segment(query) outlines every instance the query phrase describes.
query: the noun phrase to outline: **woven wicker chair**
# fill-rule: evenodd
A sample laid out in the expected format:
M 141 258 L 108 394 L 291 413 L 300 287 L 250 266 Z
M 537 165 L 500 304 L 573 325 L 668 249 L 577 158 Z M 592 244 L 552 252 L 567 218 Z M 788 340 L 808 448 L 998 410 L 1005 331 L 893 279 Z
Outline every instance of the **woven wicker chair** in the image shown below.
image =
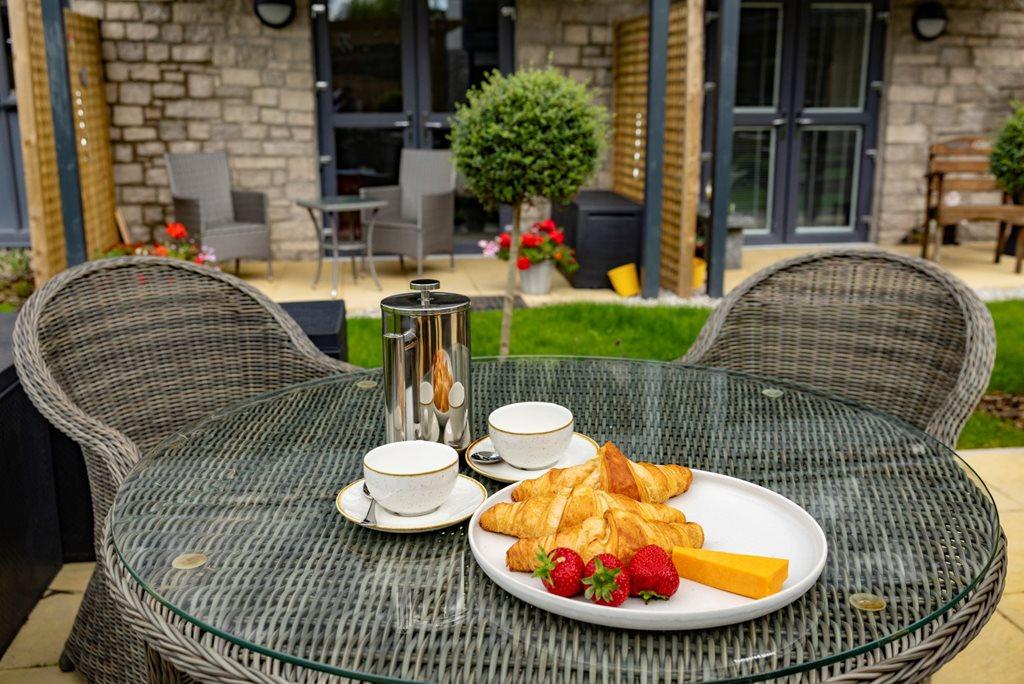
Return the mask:
M 167 259 L 129 257 L 88 263 L 61 273 L 36 292 L 25 305 L 15 326 L 13 347 L 21 383 L 34 404 L 48 420 L 83 447 L 92 496 L 98 562 L 61 660 L 62 667 L 75 666 L 92 682 L 144 682 L 146 669 L 144 643 L 122 618 L 111 597 L 102 551 L 104 521 L 117 489 L 140 454 L 166 436 L 208 414 L 254 394 L 355 368 L 322 355 L 282 309 L 246 283 L 212 268 Z
M 781 261 L 751 276 L 727 295 L 711 316 L 682 362 L 730 369 L 789 380 L 855 400 L 904 419 L 952 447 L 987 386 L 995 357 L 995 331 L 988 309 L 965 284 L 929 261 L 868 249 L 827 250 Z M 894 655 L 888 648 L 861 656 L 868 662 L 848 675 L 853 680 L 877 677 L 901 681 L 917 681 L 938 670 L 974 638 L 994 611 L 1004 588 L 1007 565 L 1005 535 L 990 569 L 953 618 L 937 620 L 932 633 Z
M 959 280 L 930 262 L 873 249 L 827 250 L 781 261 L 751 276 L 728 295 L 710 317 L 683 362 L 742 371 L 789 380 L 862 402 L 908 421 L 952 447 L 987 386 L 995 355 L 995 335 L 990 313 L 974 293 Z

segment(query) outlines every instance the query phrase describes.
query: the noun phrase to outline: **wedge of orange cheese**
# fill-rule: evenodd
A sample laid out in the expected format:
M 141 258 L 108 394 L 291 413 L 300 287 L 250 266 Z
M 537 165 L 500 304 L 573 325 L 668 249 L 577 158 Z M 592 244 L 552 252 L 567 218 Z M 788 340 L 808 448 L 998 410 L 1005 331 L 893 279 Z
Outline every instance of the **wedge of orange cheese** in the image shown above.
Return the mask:
M 738 554 L 702 549 L 674 547 L 672 556 L 675 567 L 680 577 L 736 594 L 758 599 L 779 592 L 788 575 L 788 560 L 780 558 Z

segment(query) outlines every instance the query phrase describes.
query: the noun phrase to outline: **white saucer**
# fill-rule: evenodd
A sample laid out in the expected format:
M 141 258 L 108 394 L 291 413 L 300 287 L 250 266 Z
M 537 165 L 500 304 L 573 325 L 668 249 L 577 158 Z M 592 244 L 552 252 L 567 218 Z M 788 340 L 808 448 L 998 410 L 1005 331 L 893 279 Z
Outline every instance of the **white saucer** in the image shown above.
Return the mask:
M 471 454 L 481 451 L 494 451 L 490 436 L 481 437 L 469 445 L 466 450 L 466 464 L 473 470 L 485 476 L 498 481 L 509 483 L 517 482 L 538 477 L 555 467 L 563 468 L 583 463 L 594 457 L 599 447 L 596 441 L 585 435 L 574 432 L 569 447 L 556 463 L 549 467 L 536 470 L 529 470 L 517 468 L 503 461 L 492 464 L 481 464 L 470 458 Z
M 377 524 L 367 528 L 394 533 L 409 533 L 429 531 L 444 528 L 464 521 L 472 515 L 487 497 L 487 492 L 479 482 L 460 474 L 451 495 L 439 508 L 427 514 L 416 516 L 401 516 L 388 511 L 378 504 L 375 510 Z M 341 488 L 336 497 L 336 509 L 349 521 L 358 524 L 364 519 L 369 505 L 369 499 L 362 493 L 363 478 Z

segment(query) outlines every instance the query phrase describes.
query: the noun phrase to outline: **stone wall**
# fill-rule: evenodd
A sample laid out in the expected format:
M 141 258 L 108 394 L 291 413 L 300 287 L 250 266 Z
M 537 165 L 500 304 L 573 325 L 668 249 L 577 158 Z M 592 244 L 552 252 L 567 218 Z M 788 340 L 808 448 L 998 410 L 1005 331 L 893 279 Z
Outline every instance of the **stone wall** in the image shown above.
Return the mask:
M 589 81 L 597 93 L 597 102 L 609 108 L 611 104 L 613 24 L 618 21 L 647 13 L 647 0 L 563 0 L 556 2 L 549 0 L 518 0 L 517 7 L 515 55 L 517 66 L 544 66 L 550 58 L 552 64 L 579 81 Z M 606 162 L 589 186 L 600 188 L 611 188 L 611 173 Z
M 882 130 L 884 134 L 883 165 L 876 190 L 879 220 L 876 238 L 885 244 L 897 241 L 923 222 L 925 173 L 929 143 L 956 134 L 992 134 L 1010 112 L 1010 100 L 1024 98 L 1024 8 L 1014 0 L 949 0 L 944 3 L 950 18 L 946 33 L 933 42 L 918 41 L 910 30 L 914 0 L 894 0 L 889 27 L 887 94 Z M 975 232 L 989 239 L 995 234 L 987 228 Z
M 315 253 L 315 240 L 307 218 L 294 206 L 294 199 L 319 195 L 312 46 L 308 0 L 300 0 L 296 20 L 282 31 L 263 26 L 253 12 L 251 0 L 198 0 L 146 1 L 73 0 L 72 9 L 100 18 L 108 96 L 111 109 L 114 170 L 118 204 L 137 239 L 171 219 L 170 195 L 163 153 L 225 150 L 230 158 L 233 182 L 237 187 L 265 191 L 269 196 L 275 255 L 281 258 Z

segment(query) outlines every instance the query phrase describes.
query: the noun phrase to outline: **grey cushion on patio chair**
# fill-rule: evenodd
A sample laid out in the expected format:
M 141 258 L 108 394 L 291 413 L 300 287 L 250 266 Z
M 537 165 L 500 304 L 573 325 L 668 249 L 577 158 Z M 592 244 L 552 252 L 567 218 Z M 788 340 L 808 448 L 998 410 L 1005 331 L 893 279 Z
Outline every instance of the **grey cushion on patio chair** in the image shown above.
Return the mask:
M 372 247 L 373 253 L 393 253 L 418 259 L 417 272 L 422 275 L 424 258 L 431 253 L 448 253 L 454 267 L 454 216 L 455 174 L 449 150 L 424 150 L 407 148 L 402 150 L 399 175 L 399 185 L 364 188 L 360 190 L 360 197 L 386 200 L 389 206 L 377 213 Z M 364 212 L 363 221 L 369 221 L 369 212 Z
M 96 261 L 64 271 L 41 287 L 24 306 L 16 323 L 13 345 L 18 375 L 31 401 L 49 421 L 83 447 L 92 497 L 97 551 L 103 543 L 103 524 L 120 484 L 141 454 L 167 436 L 209 414 L 261 392 L 355 368 L 321 354 L 284 311 L 251 286 L 216 269 L 170 259 L 127 257 Z M 145 655 L 143 642 L 121 619 L 109 591 L 101 553 L 62 657 L 62 665 L 70 661 L 93 682 L 145 682 Z
M 241 258 L 255 258 L 267 261 L 268 277 L 272 277 L 272 263 L 268 200 L 265 192 L 232 190 L 227 155 L 222 152 L 189 154 L 166 154 L 165 158 L 170 182 L 175 219 L 185 225 L 190 234 L 201 239 L 203 245 L 212 249 L 217 259 L 222 261 Z
M 785 379 L 852 399 L 900 417 L 952 447 L 986 388 L 995 357 L 995 333 L 989 310 L 965 284 L 931 262 L 872 249 L 845 249 L 819 252 L 781 261 L 749 277 L 725 297 L 705 325 L 683 362 L 731 369 Z

